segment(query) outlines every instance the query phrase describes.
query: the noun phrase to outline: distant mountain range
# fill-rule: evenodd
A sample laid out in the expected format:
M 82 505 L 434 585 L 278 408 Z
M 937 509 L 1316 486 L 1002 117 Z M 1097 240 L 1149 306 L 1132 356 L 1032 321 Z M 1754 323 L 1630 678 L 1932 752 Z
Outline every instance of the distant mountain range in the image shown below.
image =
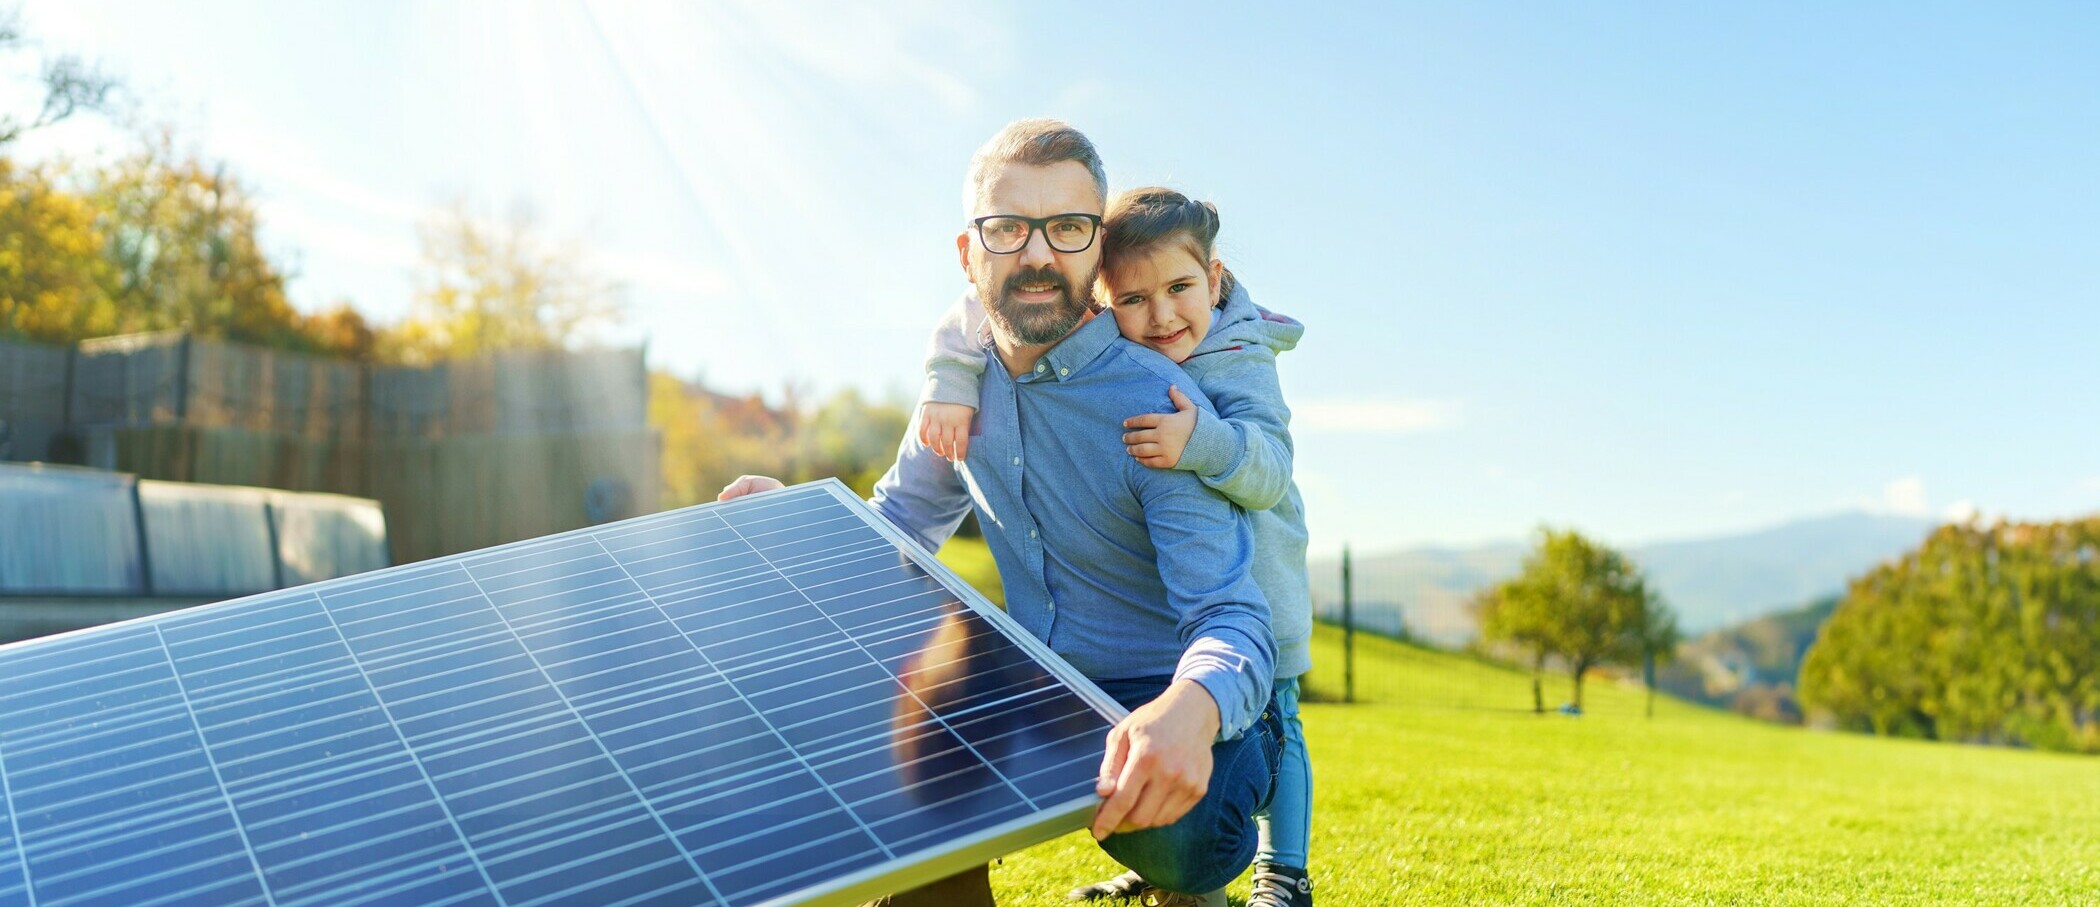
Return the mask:
M 1744 534 L 1658 543 L 1628 550 L 1679 617 L 1681 628 L 1688 637 L 1842 593 L 1848 580 L 1919 545 L 1937 523 L 1928 519 L 1853 512 L 1797 521 Z M 1465 548 L 1421 548 L 1383 554 L 1354 555 L 1355 618 L 1359 627 L 1451 645 L 1472 640 L 1478 629 L 1465 604 L 1476 591 L 1515 574 L 1530 543 L 1524 540 Z M 1339 561 L 1325 560 L 1310 564 L 1315 610 L 1325 619 L 1340 619 Z

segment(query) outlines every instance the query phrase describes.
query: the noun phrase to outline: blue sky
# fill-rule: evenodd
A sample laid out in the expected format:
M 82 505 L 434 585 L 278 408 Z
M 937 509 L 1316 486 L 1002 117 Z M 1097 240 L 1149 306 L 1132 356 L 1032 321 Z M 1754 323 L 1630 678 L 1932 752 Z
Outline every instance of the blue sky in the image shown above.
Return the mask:
M 226 161 L 258 191 L 271 245 L 298 265 L 294 299 L 309 308 L 344 297 L 384 320 L 406 310 L 418 218 L 454 197 L 499 213 L 521 205 L 627 287 L 629 324 L 616 339 L 647 340 L 651 360 L 728 390 L 909 392 L 928 327 L 962 285 L 952 252 L 962 172 L 972 148 L 1009 118 L 1063 116 L 1096 139 L 1117 187 L 1166 182 L 1219 204 L 1223 255 L 1260 301 L 1309 325 L 1304 345 L 1281 360 L 1316 551 L 1506 539 L 1548 520 L 1628 543 L 1742 529 L 1844 509 L 2053 517 L 2100 509 L 2100 22 L 2100 6 L 2063 4 L 1452 4 L 1315 12 L 1265 5 L 606 3 L 35 3 L 25 5 L 26 26 L 51 48 L 89 54 L 123 75 L 183 141 Z M 86 123 L 36 137 L 31 153 L 118 148 L 110 132 Z M 856 223 L 855 243 L 808 248 L 803 224 Z

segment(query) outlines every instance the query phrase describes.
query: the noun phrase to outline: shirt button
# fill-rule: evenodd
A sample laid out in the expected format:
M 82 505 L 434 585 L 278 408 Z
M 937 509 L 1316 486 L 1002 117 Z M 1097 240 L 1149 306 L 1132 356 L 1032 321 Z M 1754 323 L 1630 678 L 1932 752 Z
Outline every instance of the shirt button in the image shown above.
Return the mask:
M 1017 456 L 1013 458 L 1013 465 L 1017 465 L 1017 466 L 1021 464 L 1021 458 Z
M 1069 368 L 1059 368 L 1059 377 L 1065 377 L 1069 375 Z
M 1047 367 L 1044 363 L 1038 363 L 1035 369 L 1036 373 L 1041 373 L 1045 371 Z
M 1038 537 L 1038 531 L 1032 528 L 1029 532 L 1029 538 L 1034 539 Z

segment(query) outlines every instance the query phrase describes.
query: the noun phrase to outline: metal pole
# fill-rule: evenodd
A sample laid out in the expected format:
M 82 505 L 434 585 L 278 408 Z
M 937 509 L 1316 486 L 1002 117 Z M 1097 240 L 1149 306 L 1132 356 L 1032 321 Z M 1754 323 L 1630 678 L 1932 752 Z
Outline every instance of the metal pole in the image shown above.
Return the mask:
M 1346 543 L 1342 555 L 1342 607 L 1344 630 L 1345 703 L 1354 703 L 1354 661 L 1353 580 L 1350 550 Z

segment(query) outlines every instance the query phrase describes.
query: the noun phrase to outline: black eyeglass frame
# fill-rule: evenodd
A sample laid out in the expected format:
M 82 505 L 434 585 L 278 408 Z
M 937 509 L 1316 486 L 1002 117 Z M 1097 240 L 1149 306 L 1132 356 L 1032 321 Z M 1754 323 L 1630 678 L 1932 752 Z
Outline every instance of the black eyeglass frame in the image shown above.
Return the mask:
M 980 244 L 990 254 L 1016 254 L 1026 247 L 1031 238 L 1039 232 L 1045 236 L 1046 244 L 1053 251 L 1068 254 L 1083 252 L 1090 248 L 1100 235 L 1103 222 L 1102 216 L 1080 212 L 1070 212 L 1039 218 L 1033 218 L 1008 214 L 997 214 L 976 218 L 971 221 L 977 232 Z M 1093 226 L 1086 243 L 1075 249 L 1066 249 L 1058 247 L 1044 230 L 1050 221 L 1076 217 L 1091 221 Z M 1029 231 L 1013 249 L 1002 251 L 993 249 L 983 232 L 985 222 L 994 219 L 1008 219 L 1021 221 L 1027 225 Z

